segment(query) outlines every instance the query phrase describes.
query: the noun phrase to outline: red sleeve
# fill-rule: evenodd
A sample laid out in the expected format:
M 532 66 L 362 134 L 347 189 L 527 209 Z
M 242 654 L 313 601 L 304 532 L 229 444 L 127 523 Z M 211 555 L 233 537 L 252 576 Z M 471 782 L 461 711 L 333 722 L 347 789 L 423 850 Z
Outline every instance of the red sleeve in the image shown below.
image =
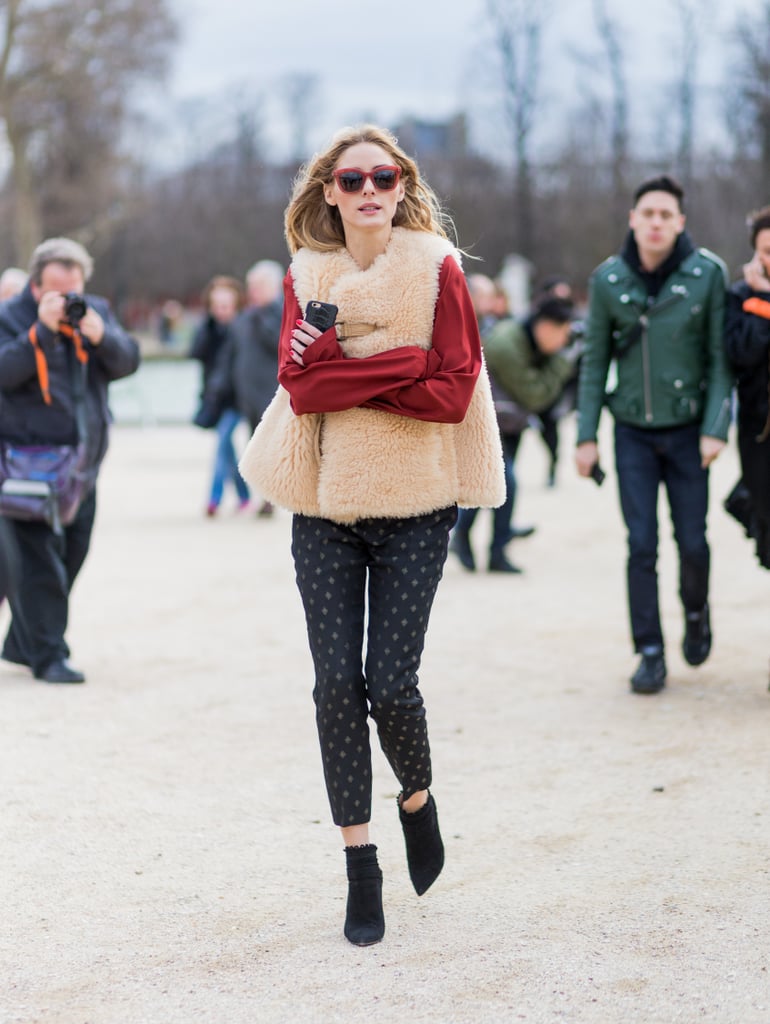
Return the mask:
M 452 257 L 446 257 L 441 269 L 431 349 L 427 351 L 417 346 L 404 346 L 361 359 L 345 359 L 333 330 L 327 331 L 306 350 L 304 367 L 294 362 L 290 355 L 291 331 L 301 315 L 289 273 L 286 278 L 284 312 L 281 334 L 278 380 L 289 392 L 294 413 L 327 412 L 363 406 L 427 421 L 458 423 L 465 416 L 481 366 L 481 346 L 475 314 L 462 271 Z

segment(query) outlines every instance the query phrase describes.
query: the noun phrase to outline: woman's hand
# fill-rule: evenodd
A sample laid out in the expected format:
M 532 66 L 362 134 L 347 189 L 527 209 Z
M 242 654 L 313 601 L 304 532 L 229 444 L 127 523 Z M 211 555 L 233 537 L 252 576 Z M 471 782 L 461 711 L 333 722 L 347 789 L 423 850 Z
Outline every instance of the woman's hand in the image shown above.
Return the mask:
M 295 329 L 291 332 L 291 355 L 293 360 L 301 366 L 305 365 L 303 356 L 306 349 L 321 336 L 322 331 L 303 320 L 297 320 Z

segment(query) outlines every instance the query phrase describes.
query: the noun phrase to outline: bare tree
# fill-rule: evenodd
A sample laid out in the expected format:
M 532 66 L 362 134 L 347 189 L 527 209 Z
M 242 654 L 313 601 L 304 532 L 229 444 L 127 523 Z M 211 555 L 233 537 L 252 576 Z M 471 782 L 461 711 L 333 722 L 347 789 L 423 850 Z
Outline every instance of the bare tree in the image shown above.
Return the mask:
M 734 142 L 737 156 L 744 158 L 749 157 L 756 163 L 756 173 L 748 184 L 765 194 L 770 180 L 770 0 L 765 0 L 756 19 L 751 19 L 742 13 L 737 21 L 734 33 L 736 53 L 729 80 L 727 122 Z
M 697 81 L 698 62 L 701 38 L 701 28 L 704 11 L 712 6 L 703 0 L 675 0 L 675 7 L 679 18 L 680 40 L 677 55 L 680 71 L 676 87 L 676 107 L 679 123 L 675 162 L 678 175 L 687 189 L 693 180 L 693 169 L 695 150 L 696 101 L 698 92 Z
M 516 242 L 519 253 L 532 257 L 535 235 L 532 163 L 532 131 L 538 104 L 538 92 L 543 24 L 548 16 L 549 4 L 541 0 L 487 0 L 488 13 L 494 33 L 494 40 L 500 62 L 503 90 L 503 107 L 513 142 Z
M 285 76 L 283 80 L 283 92 L 285 99 L 291 136 L 291 157 L 297 162 L 303 162 L 309 155 L 308 140 L 314 117 L 317 113 L 320 95 L 320 84 L 319 75 L 312 73 L 294 72 Z
M 116 157 L 129 103 L 131 86 L 141 77 L 162 74 L 168 49 L 175 37 L 175 28 L 163 0 L 7 0 L 0 52 L 0 119 L 4 125 L 12 157 L 13 215 L 16 259 L 23 262 L 40 238 L 44 219 L 60 228 L 79 228 L 90 210 L 106 199 L 119 167 Z
M 621 30 L 617 22 L 612 20 L 607 11 L 606 0 L 593 0 L 593 10 L 598 34 L 605 54 L 611 87 L 610 148 L 610 157 L 612 184 L 611 209 L 612 220 L 616 222 L 624 213 L 627 207 L 627 177 L 629 157 L 629 106 L 624 53 L 620 42 Z

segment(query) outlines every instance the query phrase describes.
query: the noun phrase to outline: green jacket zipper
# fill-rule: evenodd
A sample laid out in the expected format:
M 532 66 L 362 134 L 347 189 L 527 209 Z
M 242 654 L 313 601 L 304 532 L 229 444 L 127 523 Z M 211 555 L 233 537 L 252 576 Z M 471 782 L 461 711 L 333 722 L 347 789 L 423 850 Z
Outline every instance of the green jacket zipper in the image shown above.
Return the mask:
M 650 362 L 650 355 L 648 337 L 648 324 L 649 322 L 647 314 L 642 314 L 639 319 L 642 331 L 641 336 L 641 341 L 643 368 L 643 376 L 645 419 L 648 423 L 653 421 L 652 396 Z

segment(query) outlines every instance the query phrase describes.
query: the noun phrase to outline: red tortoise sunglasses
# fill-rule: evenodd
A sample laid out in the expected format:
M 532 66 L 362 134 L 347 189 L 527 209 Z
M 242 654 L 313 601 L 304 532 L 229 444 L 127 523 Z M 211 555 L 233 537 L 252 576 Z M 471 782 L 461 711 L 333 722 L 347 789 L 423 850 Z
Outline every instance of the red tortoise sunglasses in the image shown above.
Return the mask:
M 367 178 L 371 179 L 374 186 L 378 191 L 391 191 L 395 189 L 399 182 L 401 174 L 401 168 L 395 165 L 380 165 L 368 173 L 359 168 L 340 168 L 331 172 L 341 191 L 348 194 L 352 194 L 362 191 Z

